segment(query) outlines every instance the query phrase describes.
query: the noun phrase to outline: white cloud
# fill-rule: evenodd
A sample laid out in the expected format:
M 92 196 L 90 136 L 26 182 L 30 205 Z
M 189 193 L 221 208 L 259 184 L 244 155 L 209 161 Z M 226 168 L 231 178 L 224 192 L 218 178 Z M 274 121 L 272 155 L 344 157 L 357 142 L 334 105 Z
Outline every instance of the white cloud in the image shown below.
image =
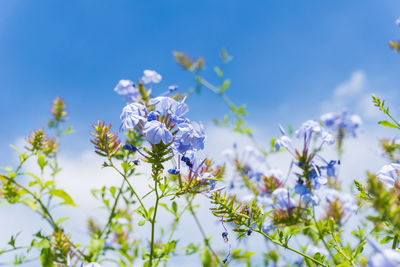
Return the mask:
M 364 89 L 366 82 L 366 77 L 364 72 L 360 70 L 353 72 L 349 80 L 348 80 L 341 84 L 336 88 L 334 90 L 334 96 L 337 97 L 343 97 L 355 95 L 359 93 Z

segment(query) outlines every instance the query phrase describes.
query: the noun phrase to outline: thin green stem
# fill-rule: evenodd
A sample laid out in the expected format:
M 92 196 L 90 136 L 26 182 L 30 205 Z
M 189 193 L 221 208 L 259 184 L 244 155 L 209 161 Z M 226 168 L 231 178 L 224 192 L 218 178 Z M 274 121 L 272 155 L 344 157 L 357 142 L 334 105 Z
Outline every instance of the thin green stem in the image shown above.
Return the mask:
M 341 244 L 338 242 L 334 233 L 330 232 L 331 235 L 336 245 L 335 250 L 336 248 L 337 252 L 341 254 L 351 265 L 351 266 L 356 267 L 354 263 L 350 258 L 341 248 Z
M 394 237 L 392 245 L 392 249 L 396 249 L 397 247 L 398 242 L 399 240 L 399 236 L 396 234 Z
M 328 267 L 325 264 L 307 255 L 302 252 L 297 250 L 282 243 L 272 238 L 268 235 L 266 234 L 262 231 L 258 229 L 254 229 L 254 231 L 259 233 L 266 237 L 267 238 L 272 242 L 276 244 L 300 255 L 307 259 L 312 261 L 317 264 L 321 266 Z
M 325 240 L 323 236 L 323 234 L 315 217 L 315 211 L 313 207 L 313 216 L 312 216 L 316 227 L 317 229 L 319 238 L 322 242 L 330 255 L 332 259 L 335 264 L 335 265 L 340 264 L 334 256 L 328 245 Z
M 212 254 L 217 261 L 219 265 L 220 264 L 220 260 L 217 254 L 213 249 L 209 243 L 208 237 L 207 236 L 199 220 L 194 211 L 191 200 L 188 203 L 189 207 L 189 211 L 190 211 L 203 238 L 204 242 L 204 243 Z
M 147 216 L 147 210 L 142 202 L 140 198 L 129 181 L 125 174 L 120 171 L 113 163 L 110 157 L 109 159 L 110 165 L 122 176 L 134 194 L 139 202 L 145 213 Z
M 203 78 L 199 76 L 197 76 L 196 79 L 198 82 L 204 86 L 209 89 L 214 93 L 220 96 L 223 100 L 230 108 L 235 107 L 234 103 L 233 102 L 224 92 L 220 92 L 218 88 L 213 85 Z M 257 148 L 259 150 L 263 153 L 266 154 L 268 154 L 258 143 L 255 139 L 253 135 L 250 133 L 246 133 L 246 134 Z M 241 119 L 239 114 L 234 114 L 239 118 L 237 119 Z
M 157 190 L 157 186 L 158 182 L 156 178 L 155 180 L 154 178 L 155 184 L 154 190 L 156 194 L 156 200 L 154 208 L 154 212 L 153 217 L 151 221 L 151 240 L 150 249 L 149 266 L 151 267 L 153 266 L 152 263 L 154 252 L 154 245 L 155 227 L 156 217 L 158 206 L 159 200 L 160 198 Z
M 184 212 L 189 208 L 189 204 L 187 204 L 182 210 L 179 214 L 177 214 L 174 220 L 170 234 L 167 241 L 167 245 L 170 242 L 176 229 L 178 223 Z M 159 262 L 160 262 L 161 258 L 158 258 L 156 263 L 155 266 L 158 266 Z

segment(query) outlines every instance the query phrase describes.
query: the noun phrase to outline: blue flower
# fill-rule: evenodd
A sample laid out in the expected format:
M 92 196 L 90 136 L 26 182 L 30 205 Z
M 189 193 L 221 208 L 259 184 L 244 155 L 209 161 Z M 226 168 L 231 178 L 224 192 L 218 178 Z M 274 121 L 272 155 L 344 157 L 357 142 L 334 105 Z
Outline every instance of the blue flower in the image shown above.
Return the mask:
M 215 189 L 216 183 L 216 181 L 214 180 L 209 180 L 210 190 L 209 188 L 210 191 Z
M 328 203 L 331 203 L 335 201 L 339 201 L 345 211 L 349 214 L 356 212 L 358 208 L 357 204 L 354 198 L 351 194 L 340 192 L 339 191 L 334 189 L 328 188 L 323 191 L 325 198 Z
M 282 148 L 289 150 L 293 148 L 292 140 L 288 137 L 284 135 L 285 136 L 282 136 L 278 139 L 275 142 L 274 146 L 276 151 L 278 151 Z
M 392 249 L 381 248 L 373 242 L 371 240 L 369 243 L 371 244 L 374 249 L 376 253 L 371 257 L 368 263 L 368 267 L 383 267 L 381 266 L 390 267 L 395 267 L 399 266 L 400 262 L 400 254 L 399 252 Z
M 125 106 L 120 116 L 122 122 L 120 127 L 120 131 L 122 131 L 135 128 L 140 121 L 145 121 L 146 108 L 143 104 L 136 102 L 137 103 L 132 103 Z
M 323 143 L 328 143 L 326 144 L 330 145 L 334 144 L 336 140 L 335 140 L 334 136 L 326 131 L 322 131 L 320 138 L 321 139 Z
M 202 150 L 204 147 L 204 142 L 206 137 L 204 131 L 202 123 L 192 122 L 190 123 L 183 123 L 178 126 L 179 130 L 180 136 L 175 147 L 179 152 L 183 154 L 184 153 L 188 150 Z
M 328 181 L 327 178 L 322 176 L 314 170 L 314 171 L 311 172 L 309 176 L 309 179 L 312 180 L 312 185 L 313 189 L 319 189 L 322 185 L 326 185 Z
M 120 80 L 116 87 L 113 90 L 119 94 L 124 96 L 126 102 L 135 102 L 140 96 L 140 92 L 134 85 L 132 81 L 128 80 Z
M 320 117 L 321 123 L 327 127 L 328 128 L 334 131 L 338 131 L 338 138 L 343 138 L 343 133 L 340 132 L 344 131 L 354 137 L 356 136 L 356 129 L 358 129 L 362 123 L 361 118 L 357 115 L 348 115 L 347 111 L 345 110 L 344 110 L 340 113 L 328 113 L 324 114 Z
M 277 188 L 272 194 L 272 196 L 275 200 L 275 205 L 280 209 L 284 209 L 296 207 L 294 202 L 291 198 L 288 190 L 284 188 Z
M 142 117 L 144 117 L 146 114 L 147 113 L 145 105 L 141 103 L 137 102 L 136 103 L 132 103 L 128 104 L 124 107 L 120 116 L 120 119 L 123 119 L 131 115 L 136 115 Z
M 189 150 L 184 154 L 186 155 L 182 156 L 181 160 L 186 163 L 187 166 L 192 169 L 195 170 L 199 169 L 204 163 L 205 160 L 203 160 L 196 156 L 194 151 L 190 150 Z
M 158 116 L 158 113 L 154 111 L 152 111 L 148 114 L 147 119 L 147 121 L 150 121 L 157 120 Z
M 171 93 L 177 90 L 178 88 L 178 86 L 176 85 L 172 85 L 168 87 L 169 92 Z
M 325 125 L 327 127 L 331 127 L 335 125 L 336 121 L 340 118 L 339 114 L 331 112 L 321 115 L 320 119 L 323 125 Z
M 326 169 L 327 175 L 329 177 L 334 177 L 335 175 L 335 168 L 334 166 L 338 163 L 339 165 L 338 161 L 332 160 L 325 166 L 321 166 L 320 168 L 322 169 Z
M 309 121 L 304 122 L 300 127 L 295 133 L 297 138 L 305 138 L 306 140 L 310 138 L 314 133 L 318 134 L 321 133 L 322 129 L 319 123 L 315 121 L 311 120 L 307 120 Z
M 157 144 L 161 142 L 162 140 L 164 144 L 170 144 L 173 139 L 173 137 L 171 133 L 165 125 L 159 121 L 153 120 L 154 121 L 146 122 L 146 123 L 143 129 L 143 131 L 148 141 L 153 144 Z
M 294 188 L 295 192 L 300 195 L 310 194 L 311 193 L 309 189 L 304 185 L 298 184 L 296 184 Z
M 154 98 L 150 99 L 149 104 L 150 105 L 154 105 L 156 111 L 163 115 L 166 114 L 170 114 L 174 119 L 182 118 L 189 110 L 188 106 L 183 102 L 179 102 L 169 97 L 165 96 L 161 96 Z
M 387 186 L 389 187 L 393 187 L 396 181 L 398 181 L 400 177 L 400 164 L 394 163 L 391 164 L 383 166 L 379 172 L 377 174 L 378 179 Z
M 400 27 L 400 18 L 398 18 L 395 22 L 396 26 L 399 27 Z
M 180 171 L 179 169 L 170 169 L 169 168 L 168 173 L 173 175 L 177 175 L 181 172 Z
M 144 70 L 144 75 L 142 76 L 142 80 L 144 84 L 153 83 L 157 83 L 161 82 L 162 78 L 162 76 L 155 71 L 153 70 Z
M 123 147 L 123 149 L 135 152 L 136 151 L 139 149 L 135 146 L 131 144 L 125 144 Z
M 310 204 L 314 206 L 318 205 L 320 201 L 319 197 L 310 193 L 306 194 L 305 193 L 302 197 L 303 201 L 308 204 Z

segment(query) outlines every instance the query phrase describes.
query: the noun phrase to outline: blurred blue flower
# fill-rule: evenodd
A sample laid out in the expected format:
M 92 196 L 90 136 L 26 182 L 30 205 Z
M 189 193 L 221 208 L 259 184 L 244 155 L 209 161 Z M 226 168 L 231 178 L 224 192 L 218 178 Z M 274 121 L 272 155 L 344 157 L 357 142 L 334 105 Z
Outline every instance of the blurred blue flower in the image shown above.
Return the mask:
M 319 168 L 324 169 L 326 169 L 326 172 L 328 177 L 334 177 L 335 175 L 335 165 L 340 163 L 338 162 L 340 161 L 331 160 L 326 166 L 322 166 Z
M 180 170 L 178 169 L 169 169 L 168 172 L 169 174 L 176 175 L 180 173 Z
M 295 134 L 297 138 L 308 140 L 314 133 L 318 134 L 322 132 L 322 129 L 319 123 L 310 119 L 302 124 L 298 130 L 296 130 Z
M 123 95 L 126 102 L 133 102 L 137 101 L 140 96 L 140 91 L 134 85 L 132 81 L 128 80 L 120 80 L 116 87 L 115 86 L 114 91 L 121 95 Z
M 368 267 L 396 267 L 400 265 L 400 252 L 396 251 L 392 249 L 381 248 L 376 244 L 373 241 L 369 240 L 369 242 L 374 249 L 376 253 L 371 257 L 368 263 Z
M 290 152 L 293 147 L 292 140 L 288 137 L 284 135 L 285 136 L 282 136 L 278 139 L 275 142 L 274 147 L 276 151 L 278 151 L 282 148 L 284 148 L 288 150 Z
M 378 179 L 387 186 L 389 187 L 393 187 L 396 181 L 398 181 L 400 177 L 400 164 L 394 163 L 391 164 L 383 166 L 379 172 L 377 174 Z
M 139 149 L 135 146 L 131 144 L 125 144 L 123 147 L 123 149 L 135 152 L 136 151 Z
M 312 193 L 309 193 L 302 195 L 302 199 L 305 203 L 310 204 L 314 206 L 319 205 L 320 200 L 318 196 L 316 195 L 310 194 Z
M 356 130 L 361 126 L 362 122 L 361 118 L 357 115 L 348 115 L 347 111 L 345 110 L 344 110 L 340 113 L 332 113 L 332 112 L 324 114 L 320 117 L 321 123 L 325 126 L 333 131 L 338 132 L 338 134 L 337 138 L 343 138 L 342 134 L 343 130 L 344 132 L 349 134 L 354 137 L 356 136 Z
M 339 201 L 343 208 L 346 213 L 350 214 L 355 212 L 359 209 L 358 208 L 356 201 L 352 195 L 344 192 L 341 192 L 335 189 L 329 188 L 328 188 L 323 191 L 323 195 L 324 195 L 327 202 L 331 203 L 335 201 Z
M 162 76 L 155 71 L 153 70 L 144 70 L 144 75 L 142 76 L 142 80 L 144 84 L 153 83 L 157 83 L 161 82 L 162 78 Z
M 300 195 L 310 194 L 311 193 L 309 189 L 304 185 L 300 184 L 296 184 L 294 188 L 295 192 Z
M 275 205 L 280 209 L 284 209 L 291 208 L 295 207 L 295 203 L 291 198 L 289 192 L 286 188 L 277 188 L 272 194 L 272 196 L 275 200 Z

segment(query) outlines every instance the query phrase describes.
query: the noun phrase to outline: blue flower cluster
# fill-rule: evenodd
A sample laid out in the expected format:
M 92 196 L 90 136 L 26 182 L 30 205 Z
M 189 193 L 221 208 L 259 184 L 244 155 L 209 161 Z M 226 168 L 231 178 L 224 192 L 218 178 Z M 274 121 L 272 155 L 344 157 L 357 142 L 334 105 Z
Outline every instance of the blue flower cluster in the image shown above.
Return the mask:
M 172 175 L 180 175 L 181 163 L 189 169 L 192 177 L 196 177 L 196 179 L 209 181 L 212 190 L 215 186 L 214 176 L 209 172 L 202 172 L 205 160 L 196 156 L 196 152 L 203 149 L 206 136 L 202 123 L 191 121 L 185 116 L 189 110 L 188 106 L 185 102 L 185 98 L 179 100 L 179 94 L 172 97 L 166 95 L 175 92 L 178 87 L 174 85 L 169 87 L 167 93 L 157 97 L 151 98 L 146 102 L 142 100 L 141 94 L 131 81 L 121 80 L 114 91 L 129 98 L 128 104 L 124 107 L 120 116 L 121 121 L 120 131 L 134 130 L 143 135 L 150 144 L 156 145 L 162 143 L 170 147 L 173 161 L 174 168 L 167 171 Z M 159 83 L 161 80 L 161 75 L 154 71 L 150 70 L 145 70 L 144 75 L 141 79 L 144 84 Z M 139 151 L 141 153 L 139 149 L 128 144 L 123 147 L 129 150 Z
M 356 136 L 356 130 L 361 126 L 362 122 L 361 118 L 357 115 L 353 114 L 349 116 L 348 111 L 344 110 L 339 113 L 332 113 L 334 112 L 323 114 L 320 118 L 321 122 L 324 126 L 337 134 L 336 138 L 341 139 L 346 133 L 354 137 Z

